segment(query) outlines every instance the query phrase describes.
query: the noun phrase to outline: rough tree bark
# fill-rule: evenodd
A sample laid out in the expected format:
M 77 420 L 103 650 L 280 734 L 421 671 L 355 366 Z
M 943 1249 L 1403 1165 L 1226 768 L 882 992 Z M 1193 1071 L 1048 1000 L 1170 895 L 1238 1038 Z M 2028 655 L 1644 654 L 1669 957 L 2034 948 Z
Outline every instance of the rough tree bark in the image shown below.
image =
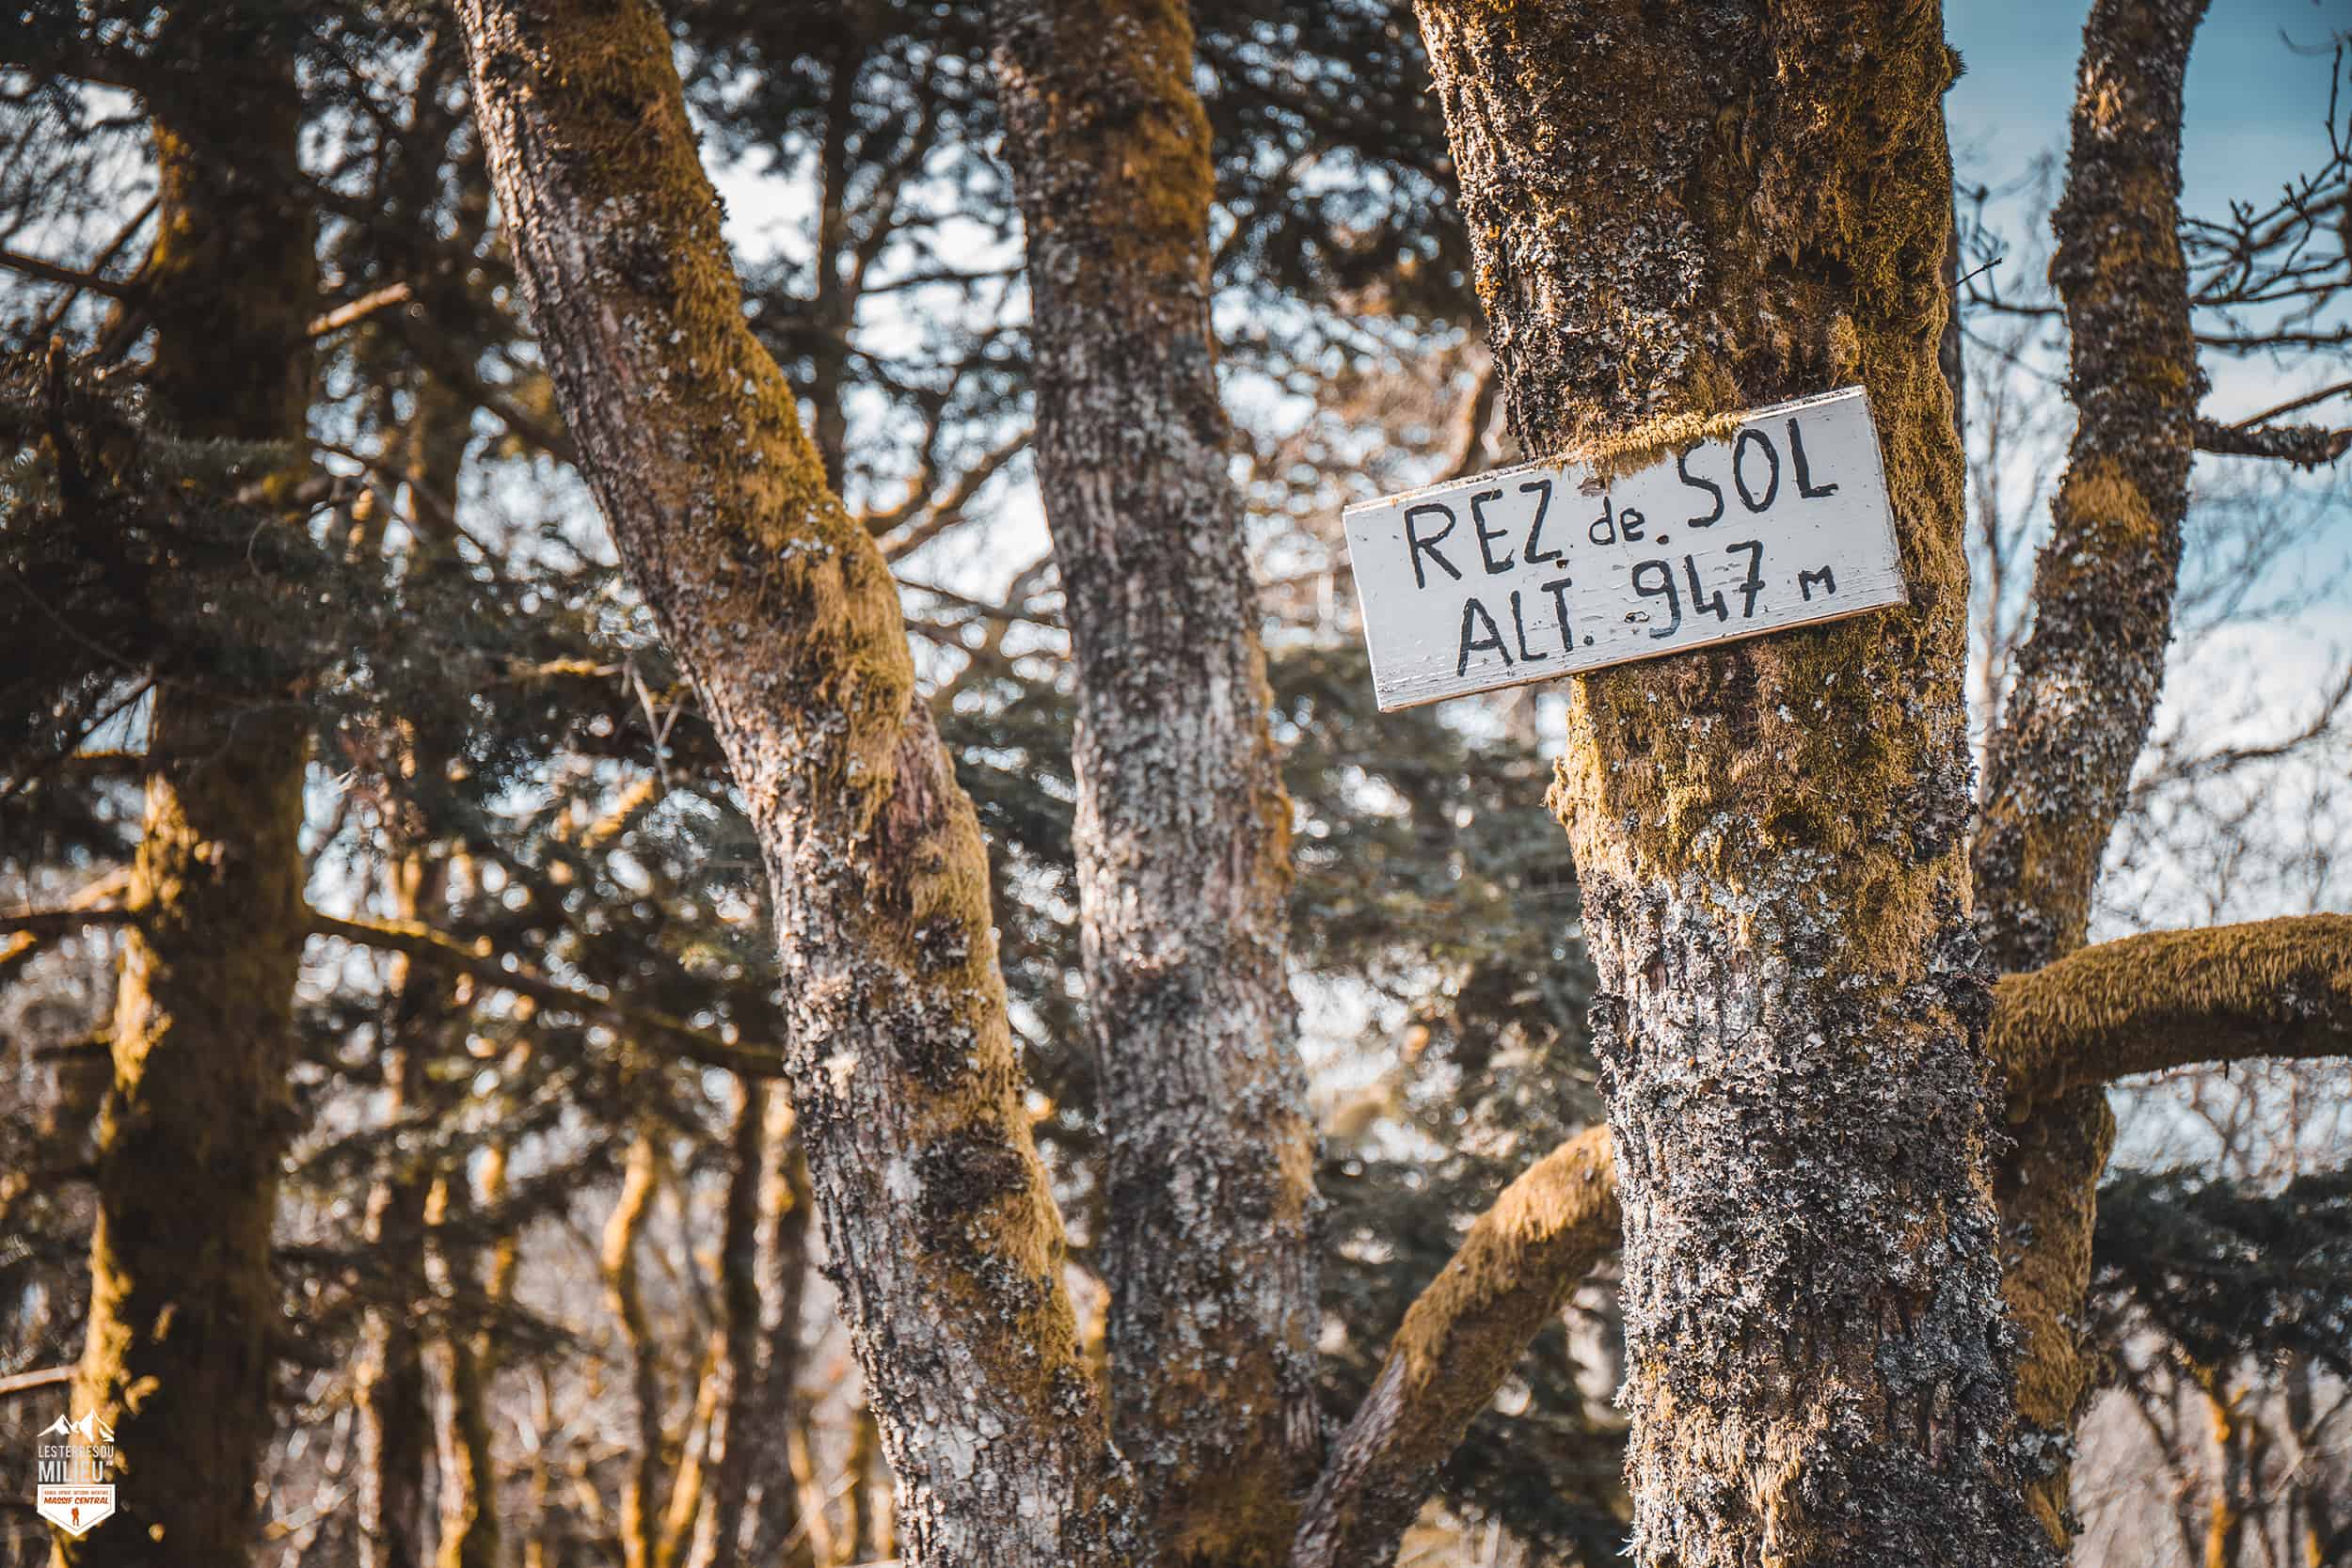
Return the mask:
M 2189 52 L 2206 0 L 2097 0 L 2088 20 L 2051 277 L 2064 302 L 2071 344 L 2071 391 L 2079 418 L 2032 586 L 2032 635 L 2020 651 L 2007 712 L 1991 744 L 1972 870 L 1979 921 L 1994 965 L 2008 973 L 2041 969 L 2083 944 L 2100 864 L 2157 705 L 2169 635 L 2198 405 L 2202 391 L 2179 232 L 2182 90 Z M 2089 1280 L 2097 1186 L 2115 1131 L 2101 1082 L 2096 1077 L 2025 1114 L 2011 1108 L 2016 1148 L 2003 1163 L 1998 1190 L 2004 1227 L 2016 1244 L 2006 1292 L 2025 1342 L 2016 1388 L 2020 1415 L 2049 1467 L 2030 1495 L 2037 1516 L 2059 1546 L 2071 1540 L 2066 1506 L 2072 1426 L 2090 1390 L 2096 1360 L 2076 1327 Z
M 1078 684 L 1073 739 L 1082 958 L 1109 1148 L 1102 1268 L 1111 1294 L 1107 1324 L 1114 1433 L 1143 1490 L 1142 1510 L 1170 1562 L 1279 1564 L 1319 1454 L 1312 1338 L 1318 1312 L 1311 1224 L 1314 1143 L 1286 972 L 1291 806 L 1277 771 L 1242 499 L 1232 479 L 1209 315 L 1211 166 L 1209 123 L 1192 84 L 1193 29 L 1182 0 L 998 0 L 997 77 L 1026 236 L 1036 370 L 1038 473 L 1067 605 Z
M 624 562 L 721 737 L 765 852 L 789 1012 L 786 1060 L 819 1215 L 898 1483 L 902 1548 L 909 1563 L 1094 1564 L 1128 1560 L 1127 1481 L 1079 1354 L 1075 1317 L 1058 1274 L 1064 1241 L 1026 1122 L 994 952 L 984 851 L 975 820 L 919 696 L 893 583 L 875 546 L 825 484 L 787 380 L 749 331 L 659 12 L 644 0 L 460 0 L 476 108 L 514 252 L 564 416 Z
M 80 1568 L 242 1561 L 255 1511 L 252 1482 L 270 1434 L 268 1325 L 278 1313 L 268 1255 L 280 1152 L 291 1131 L 292 1000 L 305 932 L 299 830 L 308 736 L 302 708 L 281 686 L 239 689 L 219 673 L 235 659 L 160 672 L 150 725 L 145 823 L 126 904 L 138 913 L 128 937 L 114 1021 L 114 1085 L 101 1122 L 89 1327 L 72 1399 L 76 1412 L 94 1411 L 116 1432 L 120 1475 L 118 1513 L 83 1538 L 55 1537 L 56 1561 Z M 155 413 L 185 437 L 301 445 L 309 402 L 316 262 L 296 163 L 302 107 L 289 57 L 268 22 L 237 6 L 192 8 L 167 24 L 147 93 L 160 179 L 156 239 L 145 277 L 155 343 L 150 388 Z M 299 471 L 298 449 L 264 492 L 273 496 Z
M 1786 0 L 1662 8 L 1625 0 L 1420 1 L 1418 8 L 1459 175 L 1481 293 L 1518 436 L 1531 452 L 1584 452 L 1607 469 L 1667 451 L 1737 409 L 1861 380 L 1877 417 L 1911 604 L 1883 613 L 1579 680 L 1552 801 L 1572 839 L 1601 994 L 1595 1011 L 1625 1217 L 1634 1554 L 1645 1564 L 2022 1563 L 2046 1549 L 2023 1505 L 2010 1457 L 2010 1364 L 1987 1164 L 1986 980 L 1968 921 L 1965 597 L 1960 455 L 1937 356 L 1951 186 L 1939 102 L 1954 70 L 1934 5 Z

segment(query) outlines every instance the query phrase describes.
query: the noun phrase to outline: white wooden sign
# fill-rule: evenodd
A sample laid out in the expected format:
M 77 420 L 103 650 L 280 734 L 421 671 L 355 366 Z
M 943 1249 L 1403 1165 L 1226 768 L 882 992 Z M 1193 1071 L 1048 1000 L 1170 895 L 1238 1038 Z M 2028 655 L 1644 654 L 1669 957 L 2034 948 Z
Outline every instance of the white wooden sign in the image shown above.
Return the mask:
M 1581 466 L 1537 462 L 1347 508 L 1344 524 L 1380 708 L 1395 709 L 1862 613 L 1906 600 L 1878 442 L 1862 387 L 1751 412 L 1729 439 L 1708 441 L 1604 486 Z

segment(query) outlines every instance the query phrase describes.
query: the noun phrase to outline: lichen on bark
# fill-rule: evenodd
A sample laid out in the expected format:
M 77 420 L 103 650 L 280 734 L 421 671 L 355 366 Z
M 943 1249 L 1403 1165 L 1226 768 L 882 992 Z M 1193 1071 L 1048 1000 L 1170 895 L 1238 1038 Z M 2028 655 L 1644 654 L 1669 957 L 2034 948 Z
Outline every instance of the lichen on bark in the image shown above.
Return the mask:
M 786 1066 L 841 1302 L 897 1479 L 902 1551 L 910 1563 L 1110 1564 L 1128 1560 L 1127 1482 L 1079 1353 L 1075 1317 L 1060 1278 L 1063 1235 L 1028 1129 L 995 955 L 985 854 L 976 820 L 918 692 L 894 584 L 877 547 L 827 486 L 786 377 L 750 331 L 659 12 L 644 0 L 462 0 L 459 8 L 480 123 L 511 244 L 561 405 L 623 562 L 720 736 L 768 863 L 787 1001 Z
M 1966 915 L 1965 606 L 1960 456 L 1937 355 L 1951 184 L 1940 104 L 1953 70 L 1935 6 L 1776 0 L 1658 8 L 1619 0 L 1422 0 L 1418 7 L 1452 140 L 1490 331 L 1520 440 L 1533 452 L 1642 451 L 1700 418 L 1862 381 L 1880 429 L 1910 604 L 1879 614 L 1578 680 L 1552 800 L 1576 849 L 1586 927 L 1604 989 L 1595 1012 L 1625 1212 L 1635 1556 L 1647 1564 L 2035 1561 L 2038 1538 L 2020 1500 L 1989 1169 L 1984 972 Z
M 1143 1509 L 1169 1563 L 1279 1564 L 1287 1557 L 1295 1511 L 1321 1456 L 1314 1386 L 1313 1132 L 1286 968 L 1291 808 L 1277 769 L 1242 499 L 1232 479 L 1209 312 L 1210 128 L 1193 83 L 1192 25 L 1177 0 L 998 0 L 996 71 L 1025 230 L 1036 362 L 1038 475 L 1065 596 L 1078 685 L 1073 743 L 1082 960 L 1109 1149 L 1101 1265 L 1111 1294 L 1106 1328 L 1115 1433 L 1143 1489 Z
M 2178 213 L 2183 80 L 2206 0 L 2097 0 L 2086 25 L 2065 190 L 2052 222 L 2058 242 L 2050 271 L 2065 307 L 2077 423 L 2033 580 L 2031 635 L 2017 655 L 2014 685 L 1989 752 L 1972 868 L 1979 918 L 1996 968 L 2008 973 L 2040 970 L 2083 944 L 2101 863 L 2158 702 L 2169 636 L 2202 375 L 2197 361 Z M 2026 1433 L 2052 1461 L 2031 1501 L 2051 1539 L 2066 1544 L 2069 1433 L 2090 1389 L 2094 1359 L 2078 1340 L 2099 1175 L 2114 1134 L 2112 1114 L 2097 1083 L 2051 1097 L 2023 1127 L 2001 1185 L 2002 1220 L 2021 1257 L 2009 1293 L 2026 1346 L 2018 1400 Z

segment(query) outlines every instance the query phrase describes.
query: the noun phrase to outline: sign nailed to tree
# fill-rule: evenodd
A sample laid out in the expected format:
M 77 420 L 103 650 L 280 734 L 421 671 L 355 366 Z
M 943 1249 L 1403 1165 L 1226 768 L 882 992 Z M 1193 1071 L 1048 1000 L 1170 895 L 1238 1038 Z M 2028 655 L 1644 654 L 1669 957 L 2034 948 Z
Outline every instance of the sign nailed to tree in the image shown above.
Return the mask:
M 1343 518 L 1380 708 L 1395 709 L 1857 614 L 1906 599 L 1876 434 L 1861 387 L 1748 413 L 1734 431 L 1604 484 L 1576 465 L 1535 463 L 1352 506 Z

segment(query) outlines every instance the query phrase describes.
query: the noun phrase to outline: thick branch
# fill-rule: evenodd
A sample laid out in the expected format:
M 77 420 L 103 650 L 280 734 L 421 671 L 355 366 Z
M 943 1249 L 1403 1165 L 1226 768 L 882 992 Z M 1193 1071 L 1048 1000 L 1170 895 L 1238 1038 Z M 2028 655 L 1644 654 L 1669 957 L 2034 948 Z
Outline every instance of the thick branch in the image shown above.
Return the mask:
M 1619 1245 L 1621 1222 L 1609 1130 L 1598 1125 L 1570 1139 L 1525 1171 L 1478 1220 L 1455 1256 L 1409 1309 L 1368 1397 L 1332 1448 L 1329 1465 L 1307 1502 L 1294 1549 L 1293 1568 L 1337 1568 L 1391 1561 L 1400 1537 L 1434 1484 L 1435 1473 L 1528 1345 L 1591 1270 Z
M 2283 461 L 2301 467 L 2315 468 L 2335 461 L 2352 447 L 2352 430 L 2312 425 L 2269 425 L 2250 429 L 2200 418 L 2194 424 L 2194 439 L 2197 450 L 2218 455 L 2250 456 Z
M 2007 977 L 1998 986 L 1991 1048 L 2010 1073 L 2010 1117 L 2013 1121 L 2074 1089 L 2101 1085 L 2130 1075 L 2201 1063 L 2256 1057 L 2302 1058 L 2352 1054 L 2352 915 L 2316 914 L 2207 928 L 2140 935 L 2084 949 L 2037 973 Z

